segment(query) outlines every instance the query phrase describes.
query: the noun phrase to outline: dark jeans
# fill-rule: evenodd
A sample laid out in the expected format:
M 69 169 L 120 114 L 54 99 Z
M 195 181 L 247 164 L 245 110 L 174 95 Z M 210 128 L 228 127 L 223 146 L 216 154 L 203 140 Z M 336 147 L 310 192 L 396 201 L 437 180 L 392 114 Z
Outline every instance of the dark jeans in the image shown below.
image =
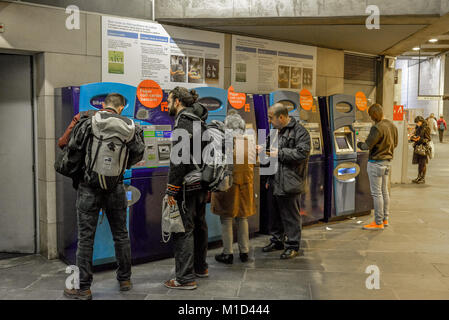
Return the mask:
M 76 263 L 80 271 L 80 288 L 85 289 L 90 288 L 93 279 L 92 272 L 93 247 L 96 229 L 100 210 L 102 209 L 108 220 L 111 230 L 115 246 L 115 254 L 118 265 L 117 274 L 117 280 L 122 281 L 129 280 L 131 276 L 131 253 L 130 242 L 126 225 L 127 211 L 126 213 L 127 201 L 125 190 L 123 184 L 117 185 L 115 189 L 109 191 L 91 188 L 82 182 L 78 189 L 76 205 L 77 210 L 78 230 L 78 246 L 76 256 Z
M 273 196 L 274 208 L 272 212 L 270 231 L 272 237 L 271 242 L 278 243 L 284 243 L 285 249 L 290 249 L 299 250 L 301 237 L 302 225 L 302 220 L 300 214 L 300 195 L 295 196 Z
M 441 144 L 443 141 L 444 134 L 444 130 L 440 130 L 439 128 L 438 133 L 439 131 L 439 138 Z
M 208 268 L 206 261 L 208 242 L 208 230 L 205 218 L 207 192 L 201 191 L 186 192 L 185 205 L 184 209 L 182 205 L 182 196 L 176 198 L 178 204 L 185 229 L 185 233 L 174 233 L 173 236 L 176 276 L 176 280 L 182 284 L 189 283 L 195 280 L 195 272 L 202 273 Z

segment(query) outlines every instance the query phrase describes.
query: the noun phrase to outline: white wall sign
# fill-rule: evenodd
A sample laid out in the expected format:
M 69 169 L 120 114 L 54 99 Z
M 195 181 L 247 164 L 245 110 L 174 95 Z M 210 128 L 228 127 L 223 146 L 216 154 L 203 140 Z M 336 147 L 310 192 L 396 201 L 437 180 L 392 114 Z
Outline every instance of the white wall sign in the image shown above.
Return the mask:
M 137 20 L 102 16 L 102 82 L 118 82 L 137 86 L 144 79 L 150 79 L 158 82 L 162 89 L 171 89 L 177 86 L 183 86 L 189 88 L 204 86 L 223 87 L 224 69 L 224 34 L 163 25 L 156 23 Z
M 316 76 L 316 47 L 295 44 L 240 36 L 232 36 L 232 78 L 231 82 L 236 91 L 251 93 L 267 93 L 278 90 L 282 90 L 299 91 L 306 88 L 315 96 Z

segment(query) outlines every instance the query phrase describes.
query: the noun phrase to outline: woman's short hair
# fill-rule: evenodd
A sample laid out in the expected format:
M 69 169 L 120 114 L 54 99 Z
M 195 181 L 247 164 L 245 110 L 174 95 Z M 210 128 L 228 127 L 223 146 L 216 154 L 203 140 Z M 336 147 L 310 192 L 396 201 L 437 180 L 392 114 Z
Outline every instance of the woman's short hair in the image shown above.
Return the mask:
M 241 134 L 243 134 L 246 128 L 246 124 L 244 120 L 237 111 L 233 110 L 230 110 L 227 115 L 224 122 L 226 129 L 230 129 L 231 130 L 236 131 Z
M 377 103 L 372 105 L 371 105 L 368 110 L 368 113 L 371 118 L 372 119 L 377 122 L 382 120 L 383 116 L 383 109 L 381 105 Z
M 421 116 L 416 116 L 414 120 L 415 124 L 416 123 L 420 122 L 425 123 L 425 119 Z

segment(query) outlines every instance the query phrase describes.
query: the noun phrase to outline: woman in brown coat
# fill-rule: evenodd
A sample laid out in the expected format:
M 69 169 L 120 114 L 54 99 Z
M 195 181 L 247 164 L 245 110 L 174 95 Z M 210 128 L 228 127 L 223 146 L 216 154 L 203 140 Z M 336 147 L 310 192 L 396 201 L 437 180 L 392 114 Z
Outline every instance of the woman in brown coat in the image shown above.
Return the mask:
M 245 262 L 248 260 L 249 244 L 248 217 L 256 213 L 253 185 L 254 175 L 254 165 L 256 157 L 256 151 L 254 137 L 249 135 L 245 135 L 245 122 L 237 112 L 230 112 L 225 121 L 226 130 L 228 128 L 234 139 L 233 184 L 231 188 L 225 192 L 216 192 L 212 193 L 211 204 L 211 211 L 221 217 L 223 252 L 214 257 L 219 262 L 229 264 L 233 264 L 233 219 L 235 218 L 237 222 L 238 232 L 238 242 L 241 262 Z

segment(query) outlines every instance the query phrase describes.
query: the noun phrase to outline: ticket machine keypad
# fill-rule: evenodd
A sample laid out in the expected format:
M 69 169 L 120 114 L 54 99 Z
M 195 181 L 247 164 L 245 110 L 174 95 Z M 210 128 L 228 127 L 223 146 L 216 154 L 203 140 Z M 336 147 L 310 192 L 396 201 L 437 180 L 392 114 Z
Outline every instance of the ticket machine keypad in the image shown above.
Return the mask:
M 166 166 L 170 163 L 171 141 L 172 130 L 170 125 L 141 125 L 144 132 L 144 136 L 145 150 L 144 156 L 142 160 L 134 166 L 134 168 L 157 167 L 162 166 Z

